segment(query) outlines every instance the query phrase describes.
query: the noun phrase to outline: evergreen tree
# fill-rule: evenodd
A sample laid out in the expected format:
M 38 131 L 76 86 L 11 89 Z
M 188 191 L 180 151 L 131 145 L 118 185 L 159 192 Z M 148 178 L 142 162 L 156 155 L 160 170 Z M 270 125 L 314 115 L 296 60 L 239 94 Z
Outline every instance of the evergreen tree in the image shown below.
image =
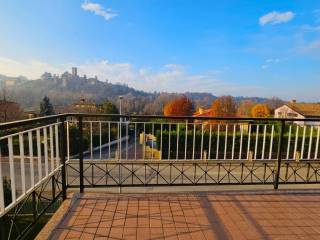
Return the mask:
M 54 115 L 53 105 L 51 104 L 50 100 L 46 95 L 41 102 L 40 105 L 40 116 L 45 116 Z

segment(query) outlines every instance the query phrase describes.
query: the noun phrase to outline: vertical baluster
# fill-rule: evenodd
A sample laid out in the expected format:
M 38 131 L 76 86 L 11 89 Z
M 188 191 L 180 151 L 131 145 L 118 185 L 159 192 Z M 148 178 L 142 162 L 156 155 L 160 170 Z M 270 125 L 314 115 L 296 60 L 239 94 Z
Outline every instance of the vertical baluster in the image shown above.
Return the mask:
M 135 143 L 134 141 L 134 145 L 135 151 L 134 149 L 135 153 L 134 151 L 135 161 L 137 158 L 137 136 L 138 138 L 137 133 L 137 124 L 135 121 L 134 126 L 135 135 L 134 133 L 135 138 L 134 136 L 135 141 L 134 139 Z
M 120 127 L 120 122 L 118 122 L 116 123 L 117 129 L 117 157 L 119 161 L 120 157 L 121 154 L 120 151 L 120 140 L 121 142 L 120 137 L 120 130 L 119 125 Z
M 177 128 L 176 135 L 177 133 L 176 142 L 177 140 L 176 145 L 176 159 L 180 158 L 179 157 L 179 123 L 177 123 Z
M 49 144 L 50 149 L 50 153 L 51 167 L 51 171 L 54 171 L 54 153 L 53 138 L 53 129 L 52 124 L 49 128 L 49 135 L 50 143 L 49 141 L 50 146 Z M 68 147 L 68 143 L 67 141 L 67 145 Z M 68 137 L 67 140 L 68 142 Z
M 0 149 L 0 214 L 3 210 L 4 211 L 5 206 L 4 195 L 3 181 L 2 166 L 2 160 L 1 147 Z
M 306 130 L 306 126 L 304 126 L 303 129 L 303 136 L 302 140 L 301 153 L 301 159 L 304 159 L 304 152 L 305 142 Z
M 255 144 L 254 157 L 255 161 L 257 158 L 257 151 L 258 145 L 259 131 L 259 126 L 257 123 L 256 128 L 256 135 Z
M 261 159 L 264 160 L 265 154 L 265 150 L 266 136 L 267 125 L 265 123 L 264 127 L 263 136 L 263 144 L 262 151 L 262 155 Z
M 192 160 L 196 159 L 195 158 L 195 141 L 196 127 L 195 123 L 192 125 L 194 125 L 193 134 L 193 147 Z
M 211 159 L 211 151 L 212 137 L 212 125 L 210 122 L 209 133 L 209 143 L 208 150 L 209 148 L 208 153 L 208 159 Z
M 288 143 L 287 148 L 287 152 L 286 159 L 289 159 L 290 149 L 291 141 L 291 137 L 292 125 L 290 125 L 289 128 Z
M 120 118 L 120 122 L 118 123 L 119 131 L 118 130 L 119 136 L 119 148 L 120 146 L 119 150 L 120 148 L 119 153 L 119 158 L 121 161 L 122 157 L 122 118 Z M 121 168 L 120 164 L 119 166 L 119 170 Z
M 43 128 L 44 144 L 44 149 L 45 165 L 45 173 L 47 177 L 49 173 L 48 157 L 48 147 L 47 142 L 48 144 L 47 132 L 47 128 L 45 127 Z
M 317 126 L 318 131 L 317 132 L 316 146 L 314 159 L 317 159 L 318 157 L 318 150 L 319 144 L 320 130 L 320 126 Z
M 37 149 L 38 165 L 38 180 L 41 181 L 42 179 L 42 167 L 41 150 L 41 146 L 40 133 L 40 129 L 37 129 L 36 131 L 37 145 Z
M 99 152 L 99 157 L 101 161 L 102 158 L 102 124 L 100 120 L 99 123 L 99 147 L 100 145 Z
M 109 120 L 108 125 L 108 158 L 110 161 L 111 157 L 111 124 Z
M 170 159 L 171 144 L 171 123 L 169 123 L 169 137 L 168 142 L 169 146 L 168 147 L 168 159 Z
M 146 134 L 145 121 L 143 124 L 144 137 L 143 138 L 144 143 L 143 141 L 143 159 L 145 159 L 145 151 L 146 147 L 145 149 L 146 139 Z M 169 134 L 169 139 L 170 139 L 170 135 Z M 170 144 L 170 140 L 169 141 L 169 146 Z
M 236 124 L 234 124 L 233 127 L 233 133 L 232 148 L 232 154 L 231 159 L 234 160 L 234 154 L 235 140 L 236 128 Z
M 187 144 L 188 130 L 188 122 L 186 119 L 185 128 L 185 147 L 184 158 L 186 161 L 187 157 Z
M 56 124 L 55 127 L 55 138 L 56 154 L 56 165 L 57 167 L 60 166 L 60 157 L 59 142 L 59 133 L 58 124 Z
M 226 160 L 227 149 L 227 145 L 228 133 L 228 124 L 226 124 L 225 129 L 225 142 L 224 146 L 225 144 L 224 149 L 224 160 Z
M 125 124 L 126 124 L 126 161 L 128 158 L 128 140 L 129 140 L 128 125 L 129 125 L 127 121 Z
M 274 129 L 274 125 L 272 125 L 271 130 L 271 137 L 270 142 L 269 157 L 269 161 L 272 157 L 272 153 L 273 145 L 273 141 Z
M 9 160 L 10 174 L 11 186 L 11 190 L 12 202 L 15 202 L 16 198 L 16 192 L 15 175 L 14 159 L 13 152 L 13 148 L 12 137 L 8 137 L 8 142 Z
M 201 148 L 200 153 L 200 159 L 203 159 L 203 139 L 204 135 L 203 137 L 204 133 L 204 129 L 203 122 L 201 122 L 201 146 L 200 150 Z
M 308 160 L 311 160 L 311 155 L 312 145 L 313 131 L 313 126 L 311 126 L 310 131 L 309 145 L 308 152 Z
M 218 124 L 217 131 L 217 138 L 216 153 L 216 159 L 218 159 L 219 155 L 219 146 L 220 132 L 220 124 Z
M 30 168 L 30 175 L 31 183 L 31 187 L 34 187 L 35 183 L 34 182 L 34 163 L 33 148 L 33 144 L 32 133 L 30 130 L 28 133 L 29 152 Z
M 93 124 L 90 120 L 90 158 L 92 161 L 93 157 Z
M 69 121 L 66 121 L 66 125 L 67 131 L 66 136 L 67 134 L 67 159 L 69 162 L 70 158 L 70 142 L 69 127 Z M 50 126 L 50 131 L 52 131 L 52 126 Z M 52 149 L 52 154 L 53 152 L 53 147 Z M 52 156 L 52 160 L 53 162 L 53 158 Z
M 243 126 L 241 123 L 240 128 L 240 139 L 239 154 L 239 159 L 242 159 L 242 151 L 243 137 Z
M 24 194 L 26 191 L 25 174 L 25 162 L 24 155 L 25 157 L 24 150 L 24 144 L 23 133 L 20 133 L 19 136 L 19 140 L 20 154 L 20 158 L 21 172 L 22 188 L 22 193 Z
M 160 158 L 162 161 L 162 155 L 163 141 L 163 123 L 161 123 L 160 126 Z
M 78 127 L 79 145 L 78 149 L 79 159 L 79 173 L 80 177 L 79 181 L 80 193 L 83 193 L 84 191 L 84 171 L 83 154 L 83 119 L 82 115 L 79 115 L 78 118 Z
M 249 124 L 248 138 L 247 151 L 247 159 L 249 159 L 250 148 L 251 134 L 251 124 Z
M 295 143 L 294 148 L 293 159 L 297 158 L 296 157 L 297 148 L 299 135 L 299 127 L 300 126 L 296 125 L 296 130 Z

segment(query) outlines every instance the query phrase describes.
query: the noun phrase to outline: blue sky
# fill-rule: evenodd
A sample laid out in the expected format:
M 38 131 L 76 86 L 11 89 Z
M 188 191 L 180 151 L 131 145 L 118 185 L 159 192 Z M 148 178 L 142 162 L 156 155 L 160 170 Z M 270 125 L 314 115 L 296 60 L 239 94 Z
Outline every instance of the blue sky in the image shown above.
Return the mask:
M 102 80 L 125 83 L 136 88 L 148 91 L 163 91 L 178 92 L 191 91 L 210 92 L 216 95 L 236 95 L 269 97 L 276 96 L 286 99 L 296 98 L 301 101 L 320 101 L 320 0 L 247 1 L 233 0 L 226 1 L 198 0 L 77 0 L 30 0 L 26 1 L 10 0 L 0 0 L 0 73 L 13 76 L 24 75 L 30 78 L 38 78 L 43 71 L 58 73 L 68 70 L 74 65 L 79 67 L 80 74 L 97 75 Z

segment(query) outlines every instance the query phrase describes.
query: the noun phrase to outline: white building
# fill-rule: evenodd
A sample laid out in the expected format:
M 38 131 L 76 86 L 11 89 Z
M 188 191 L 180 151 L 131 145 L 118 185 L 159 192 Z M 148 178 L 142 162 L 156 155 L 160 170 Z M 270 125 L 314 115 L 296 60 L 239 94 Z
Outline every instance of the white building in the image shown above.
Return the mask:
M 276 109 L 275 110 L 275 118 L 291 118 L 296 119 L 319 118 L 320 120 L 320 104 L 314 103 L 298 103 L 294 100 L 289 103 L 282 106 Z M 320 122 L 304 121 L 296 121 L 295 123 L 299 125 L 320 125 Z

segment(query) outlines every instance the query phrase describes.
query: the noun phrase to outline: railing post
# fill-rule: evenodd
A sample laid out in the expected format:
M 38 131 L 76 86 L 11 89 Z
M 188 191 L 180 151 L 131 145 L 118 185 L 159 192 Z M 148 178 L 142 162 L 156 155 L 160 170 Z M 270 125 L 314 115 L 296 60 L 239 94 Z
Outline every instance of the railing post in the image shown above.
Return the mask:
M 0 239 L 8 239 L 7 235 L 6 237 L 7 233 L 7 232 L 5 220 L 5 216 L 2 216 L 0 219 Z
M 79 116 L 78 119 L 78 125 L 79 143 L 79 163 L 80 181 L 80 193 L 83 193 L 84 189 L 83 172 L 83 120 L 82 116 Z
M 283 141 L 285 126 L 285 120 L 281 120 L 281 125 L 279 137 L 278 144 L 276 168 L 274 184 L 274 189 L 278 189 L 280 174 L 281 165 L 282 155 Z
M 33 222 L 36 222 L 37 218 L 37 205 L 36 198 L 36 194 L 35 189 L 32 193 L 32 210 L 33 218 Z
M 66 191 L 66 155 L 65 148 L 66 144 L 70 144 L 68 143 L 66 143 L 65 128 L 65 122 L 66 118 L 64 116 L 62 119 L 61 117 L 60 132 L 60 152 L 62 168 L 61 170 L 62 182 L 62 196 L 63 200 L 65 200 L 67 196 Z

